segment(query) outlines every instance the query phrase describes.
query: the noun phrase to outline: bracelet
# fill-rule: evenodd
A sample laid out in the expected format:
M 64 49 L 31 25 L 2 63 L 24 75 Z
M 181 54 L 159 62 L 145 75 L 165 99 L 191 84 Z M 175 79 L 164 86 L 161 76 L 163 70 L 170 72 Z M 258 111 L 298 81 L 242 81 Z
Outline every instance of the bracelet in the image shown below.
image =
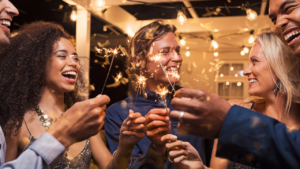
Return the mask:
M 116 164 L 114 160 L 114 156 L 117 150 L 115 150 L 112 156 L 112 162 L 115 168 L 118 169 L 119 169 L 118 165 Z M 130 156 L 131 161 L 130 162 L 128 167 L 127 168 L 127 169 L 131 166 L 132 162 L 132 156 Z

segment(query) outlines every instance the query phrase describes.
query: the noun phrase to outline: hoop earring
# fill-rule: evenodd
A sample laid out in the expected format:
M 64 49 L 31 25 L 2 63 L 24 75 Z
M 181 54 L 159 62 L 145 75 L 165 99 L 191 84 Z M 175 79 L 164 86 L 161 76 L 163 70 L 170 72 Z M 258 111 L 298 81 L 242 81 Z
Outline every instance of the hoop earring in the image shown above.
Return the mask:
M 278 79 L 276 83 L 273 91 L 274 91 L 275 99 L 277 96 L 278 92 L 279 92 L 281 87 L 281 83 L 279 79 Z

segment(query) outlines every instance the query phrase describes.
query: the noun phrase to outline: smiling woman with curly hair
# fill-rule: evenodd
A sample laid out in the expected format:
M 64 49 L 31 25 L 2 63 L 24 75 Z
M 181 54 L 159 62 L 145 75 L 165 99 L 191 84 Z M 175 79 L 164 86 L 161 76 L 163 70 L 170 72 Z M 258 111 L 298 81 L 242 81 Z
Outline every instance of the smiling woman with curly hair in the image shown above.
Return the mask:
M 38 22 L 33 24 L 25 26 L 17 32 L 17 35 L 11 39 L 11 45 L 1 54 L 2 62 L 0 68 L 0 100 L 1 104 L 0 119 L 0 123 L 6 135 L 17 131 L 21 127 L 24 114 L 29 110 L 34 111 L 38 104 L 41 98 L 41 91 L 46 85 L 45 73 L 45 68 L 52 55 L 54 43 L 61 38 L 68 38 L 68 36 L 60 26 L 52 23 Z M 75 88 L 72 92 L 66 93 L 64 98 L 67 108 L 71 107 L 76 102 L 84 99 L 77 96 L 78 87 L 82 87 L 82 78 L 80 73 Z
M 64 111 L 72 106 L 75 102 L 83 100 L 79 95 L 79 90 L 83 88 L 84 84 L 81 76 L 79 58 L 72 43 L 68 40 L 68 36 L 60 25 L 48 22 L 35 22 L 21 28 L 16 36 L 11 39 L 11 44 L 1 55 L 3 59 L 0 66 L 0 124 L 5 133 L 7 145 L 6 161 L 10 161 L 14 159 L 27 148 L 40 136 L 47 131 L 48 127 L 63 115 Z M 117 165 L 119 169 L 127 168 L 130 161 L 130 153 L 126 151 L 131 151 L 132 139 L 122 136 L 124 139 L 120 141 L 122 145 L 115 154 L 115 158 L 113 158 L 102 140 L 100 133 L 86 140 L 73 144 L 65 151 L 64 155 L 59 162 L 54 168 L 89 168 L 90 159 L 93 158 L 100 168 L 113 168 Z M 145 119 L 140 114 L 132 112 L 133 120 L 140 118 L 139 121 L 145 124 Z M 131 128 L 124 124 L 122 129 L 125 133 Z M 136 130 L 144 130 L 145 126 L 142 123 Z M 129 124 L 136 124 L 134 121 Z M 127 134 L 131 136 L 135 134 Z

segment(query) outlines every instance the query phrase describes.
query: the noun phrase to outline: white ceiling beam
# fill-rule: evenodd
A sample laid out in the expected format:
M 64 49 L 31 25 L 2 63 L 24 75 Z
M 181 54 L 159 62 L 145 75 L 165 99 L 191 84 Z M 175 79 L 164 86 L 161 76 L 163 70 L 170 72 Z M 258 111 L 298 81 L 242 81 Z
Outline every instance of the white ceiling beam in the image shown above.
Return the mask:
M 188 8 L 193 6 L 191 4 L 189 1 L 184 0 L 183 2 L 185 6 L 185 8 L 186 6 L 189 12 L 193 18 L 194 19 L 198 19 L 198 15 L 194 9 L 195 8 Z
M 269 16 L 263 16 L 259 17 L 254 21 L 250 21 L 245 17 L 247 16 L 238 16 L 236 17 L 226 17 L 200 18 L 196 21 L 193 19 L 188 19 L 187 22 L 182 25 L 178 23 L 176 19 L 168 20 L 164 20 L 165 23 L 169 23 L 175 25 L 177 28 L 177 32 L 183 33 L 198 32 L 206 32 L 208 31 L 213 32 L 216 28 L 219 32 L 224 31 L 240 31 L 245 29 L 243 28 L 253 29 L 270 28 L 274 26 L 268 17 Z M 130 24 L 131 30 L 136 31 L 141 27 L 150 23 L 153 20 L 136 20 L 135 22 L 129 23 L 128 22 L 123 26 L 128 28 Z M 123 25 L 118 25 L 118 27 L 122 29 Z
M 263 0 L 262 0 L 260 12 L 260 14 L 262 17 L 265 13 L 266 8 L 267 4 L 267 1 Z
M 135 2 L 131 2 L 127 0 L 106 0 L 106 4 L 109 5 L 135 5 L 140 4 L 142 3 Z M 182 0 L 139 0 L 147 3 L 163 3 L 178 2 L 182 2 Z M 191 1 L 200 1 L 198 0 L 188 0 Z M 207 0 L 202 0 L 205 1 L 209 1 Z
M 255 21 L 250 21 L 244 16 L 220 17 L 215 17 L 199 18 L 196 20 L 193 18 L 187 19 L 186 23 L 182 25 L 179 24 L 176 19 L 164 20 L 166 24 L 167 23 L 174 24 L 177 28 L 177 32 L 181 33 L 200 32 L 204 32 L 211 31 L 218 29 L 219 32 L 224 31 L 239 31 L 245 28 L 254 29 L 269 28 L 274 26 L 266 14 L 262 16 L 258 17 Z M 143 26 L 148 24 L 154 20 L 138 20 L 132 15 L 122 8 L 118 6 L 113 6 L 107 9 L 103 15 L 98 8 L 90 7 L 89 5 L 91 0 L 67 0 L 72 1 L 80 5 L 89 9 L 95 17 L 102 19 L 111 24 L 117 27 L 125 33 L 131 35 Z M 111 0 L 114 1 L 118 0 Z
M 112 6 L 127 5 L 137 5 L 142 3 L 136 2 L 132 2 L 125 0 L 105 0 L 105 4 L 108 6 Z M 71 3 L 77 3 L 84 7 L 85 7 L 89 6 L 92 2 L 96 2 L 98 0 L 62 0 L 64 1 L 71 5 L 73 4 Z M 163 3 L 178 2 L 182 2 L 182 0 L 140 0 L 147 3 Z M 191 1 L 200 1 L 198 0 L 188 0 Z M 205 1 L 209 1 L 207 0 L 202 0 Z

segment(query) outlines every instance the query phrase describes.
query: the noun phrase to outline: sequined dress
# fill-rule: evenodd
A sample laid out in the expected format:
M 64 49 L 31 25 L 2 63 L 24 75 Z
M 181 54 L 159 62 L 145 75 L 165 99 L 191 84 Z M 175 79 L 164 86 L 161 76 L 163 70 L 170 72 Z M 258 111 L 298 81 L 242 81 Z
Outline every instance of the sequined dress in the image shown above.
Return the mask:
M 53 168 L 56 169 L 89 169 L 90 162 L 92 154 L 91 152 L 90 143 L 88 139 L 85 146 L 83 149 L 75 158 L 71 159 L 71 160 L 63 156 L 62 157 L 59 161 Z M 25 120 L 24 120 L 26 127 L 30 135 L 29 140 L 30 140 L 27 144 L 23 150 L 24 151 L 35 141 L 37 140 L 31 133 L 27 125 Z

